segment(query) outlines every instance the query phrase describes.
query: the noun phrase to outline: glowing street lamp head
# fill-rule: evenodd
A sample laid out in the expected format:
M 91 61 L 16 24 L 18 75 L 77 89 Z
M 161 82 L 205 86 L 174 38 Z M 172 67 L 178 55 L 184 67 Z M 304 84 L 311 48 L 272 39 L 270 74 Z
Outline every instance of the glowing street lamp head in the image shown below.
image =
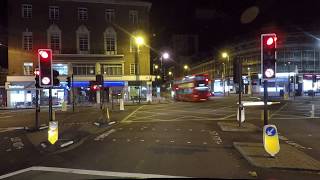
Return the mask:
M 157 79 L 160 79 L 161 78 L 160 75 L 157 75 Z
M 188 65 L 184 65 L 184 68 L 185 70 L 189 69 Z
M 154 68 L 157 69 L 158 69 L 158 65 L 155 65 Z
M 137 45 L 141 45 L 144 44 L 144 40 L 143 37 L 139 36 L 134 38 L 136 39 L 135 40 Z
M 171 70 L 170 72 L 169 70 L 168 75 L 170 75 L 171 77 L 172 73 Z
M 165 59 L 169 59 L 170 56 L 169 53 L 166 52 L 162 54 L 162 57 Z
M 225 52 L 223 52 L 222 55 L 223 58 L 227 58 L 228 56 L 229 55 Z

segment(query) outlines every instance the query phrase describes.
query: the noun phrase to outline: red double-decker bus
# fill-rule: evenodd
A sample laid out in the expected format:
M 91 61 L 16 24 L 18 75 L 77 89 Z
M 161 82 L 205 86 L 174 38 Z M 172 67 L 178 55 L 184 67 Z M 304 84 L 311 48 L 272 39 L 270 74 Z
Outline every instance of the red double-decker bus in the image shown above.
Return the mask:
M 205 101 L 209 99 L 210 93 L 208 86 L 209 79 L 207 74 L 198 74 L 194 75 L 186 76 L 184 78 L 177 80 L 175 80 L 172 87 L 173 87 L 174 95 L 175 99 L 179 101 Z

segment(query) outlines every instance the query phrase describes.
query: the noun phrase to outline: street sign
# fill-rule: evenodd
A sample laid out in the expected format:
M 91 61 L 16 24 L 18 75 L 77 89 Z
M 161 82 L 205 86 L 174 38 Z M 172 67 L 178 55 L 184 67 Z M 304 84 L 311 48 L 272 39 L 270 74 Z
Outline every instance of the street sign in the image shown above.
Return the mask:
M 278 134 L 277 129 L 275 125 L 265 125 L 263 129 L 263 138 L 264 148 L 266 152 L 272 156 L 274 156 L 280 151 L 280 147 Z
M 49 123 L 48 136 L 48 140 L 51 144 L 55 144 L 58 139 L 58 121 L 50 121 Z

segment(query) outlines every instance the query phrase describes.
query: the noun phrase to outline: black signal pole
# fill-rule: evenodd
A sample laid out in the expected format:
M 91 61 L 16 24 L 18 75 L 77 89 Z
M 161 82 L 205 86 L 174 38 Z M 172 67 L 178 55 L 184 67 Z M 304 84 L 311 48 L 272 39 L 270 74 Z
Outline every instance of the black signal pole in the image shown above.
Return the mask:
M 242 85 L 243 87 L 242 82 L 242 63 L 241 59 L 239 59 L 239 63 L 238 68 L 239 76 L 238 74 L 239 78 L 239 118 L 238 123 L 239 121 L 239 127 L 241 127 L 241 120 L 242 114 L 241 112 L 243 108 L 242 101 Z
M 268 81 L 265 79 L 263 83 L 264 83 L 264 125 L 268 125 L 268 108 L 267 104 L 268 100 L 268 88 L 267 90 L 268 86 Z
M 75 101 L 74 86 L 74 77 L 72 73 L 71 77 L 71 81 L 72 91 L 72 110 L 74 113 L 75 109 Z
M 49 87 L 49 121 L 52 121 L 52 87 Z
M 39 128 L 39 91 L 36 87 L 36 93 L 35 102 L 36 100 L 35 105 L 36 106 L 35 109 L 36 109 L 35 116 L 35 130 L 38 130 Z

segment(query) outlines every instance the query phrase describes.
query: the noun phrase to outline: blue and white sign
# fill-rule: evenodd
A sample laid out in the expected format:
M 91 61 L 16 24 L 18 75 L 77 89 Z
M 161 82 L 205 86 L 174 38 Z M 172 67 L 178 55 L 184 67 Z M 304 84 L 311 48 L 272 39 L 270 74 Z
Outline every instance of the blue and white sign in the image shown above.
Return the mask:
M 275 128 L 271 126 L 272 127 L 267 127 L 266 130 L 266 135 L 270 136 L 274 136 L 277 132 L 276 133 L 276 128 Z

